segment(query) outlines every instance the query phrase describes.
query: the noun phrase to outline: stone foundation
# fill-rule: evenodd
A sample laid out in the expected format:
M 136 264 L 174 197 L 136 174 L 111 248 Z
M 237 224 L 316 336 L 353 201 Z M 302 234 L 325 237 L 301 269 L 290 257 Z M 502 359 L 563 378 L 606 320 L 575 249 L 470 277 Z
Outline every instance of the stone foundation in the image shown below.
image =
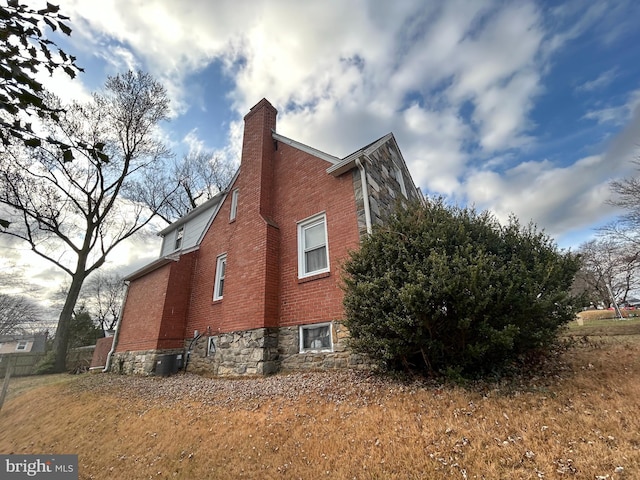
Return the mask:
M 349 333 L 345 326 L 338 322 L 333 322 L 331 328 L 332 332 L 333 352 L 299 353 L 299 327 L 285 327 L 279 329 L 279 338 L 278 349 L 280 369 L 284 371 L 309 370 L 323 370 L 349 368 L 368 369 L 372 367 L 363 356 L 352 353 L 346 345 Z
M 261 328 L 252 330 L 227 333 L 211 337 L 203 336 L 191 346 L 191 350 L 189 355 L 187 371 L 197 373 L 218 376 L 263 375 L 274 373 L 278 370 L 277 355 L 278 329 Z M 209 340 L 212 339 L 216 351 L 208 351 Z M 189 348 L 191 341 L 187 339 L 185 349 Z
M 131 375 L 150 375 L 155 373 L 156 364 L 159 355 L 172 354 L 184 354 L 184 349 L 170 349 L 168 350 L 153 350 L 115 353 L 113 356 L 110 369 L 111 372 L 115 373 Z
M 157 358 L 160 354 L 183 353 L 189 350 L 187 372 L 223 377 L 236 376 L 269 375 L 281 371 L 324 370 L 350 368 L 361 369 L 369 369 L 373 366 L 364 356 L 352 353 L 347 347 L 348 331 L 339 321 L 331 324 L 333 347 L 333 352 L 311 352 L 299 353 L 299 327 L 264 328 L 227 333 L 208 337 L 204 335 L 196 341 L 185 340 L 185 350 L 154 350 L 138 352 L 127 352 L 115 354 L 112 363 L 111 371 L 116 373 L 146 375 L 154 373 Z M 214 349 L 209 351 L 209 341 L 213 342 Z

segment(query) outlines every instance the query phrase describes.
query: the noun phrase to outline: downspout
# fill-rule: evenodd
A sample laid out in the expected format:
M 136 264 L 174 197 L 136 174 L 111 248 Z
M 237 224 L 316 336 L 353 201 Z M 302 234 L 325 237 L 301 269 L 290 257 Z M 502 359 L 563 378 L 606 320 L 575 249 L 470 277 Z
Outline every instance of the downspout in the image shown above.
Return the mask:
M 108 354 L 103 372 L 104 373 L 108 372 L 111 364 L 112 357 L 115 352 L 117 345 L 121 323 L 126 302 L 128 294 L 129 286 L 130 282 L 125 281 L 126 288 L 124 297 L 117 322 L 111 349 Z
M 359 157 L 355 162 L 360 171 L 363 198 L 365 218 L 366 229 L 368 234 L 372 234 L 372 225 L 370 207 L 368 191 L 368 187 L 367 176 L 365 168 Z

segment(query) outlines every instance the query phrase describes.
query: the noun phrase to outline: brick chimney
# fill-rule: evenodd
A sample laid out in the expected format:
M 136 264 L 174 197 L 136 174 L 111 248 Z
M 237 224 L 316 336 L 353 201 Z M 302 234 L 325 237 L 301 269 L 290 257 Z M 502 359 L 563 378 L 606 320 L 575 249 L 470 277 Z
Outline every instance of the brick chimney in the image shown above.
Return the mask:
M 257 195 L 257 202 L 252 204 L 259 205 L 259 213 L 266 219 L 272 218 L 272 196 L 275 144 L 272 138 L 272 131 L 275 131 L 277 110 L 264 98 L 256 104 L 244 118 L 245 123 L 241 164 L 242 175 L 251 179 L 248 184 L 257 186 L 257 191 L 250 193 Z
M 272 132 L 275 128 L 277 111 L 266 99 L 261 99 L 244 118 L 245 123 L 240 170 L 237 185 L 239 189 L 238 217 L 233 229 L 233 240 L 228 249 L 228 267 L 229 276 L 224 288 L 238 293 L 224 298 L 225 330 L 234 331 L 277 326 L 279 314 L 279 230 L 273 219 L 275 207 L 272 203 L 276 152 Z

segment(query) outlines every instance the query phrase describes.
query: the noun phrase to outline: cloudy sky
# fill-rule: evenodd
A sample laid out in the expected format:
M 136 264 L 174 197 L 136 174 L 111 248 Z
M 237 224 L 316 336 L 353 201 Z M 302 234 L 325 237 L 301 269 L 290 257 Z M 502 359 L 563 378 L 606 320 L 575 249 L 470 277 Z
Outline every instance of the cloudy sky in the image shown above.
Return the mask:
M 364 1 L 319 1 L 279 0 L 259 1 L 155 0 L 60 0 L 63 13 L 71 17 L 72 36 L 68 39 L 53 38 L 69 53 L 76 55 L 85 73 L 72 82 L 60 75 L 46 81 L 61 96 L 81 98 L 101 86 L 107 76 L 134 68 L 148 71 L 166 85 L 172 100 L 172 121 L 163 127 L 168 141 L 177 152 L 199 145 L 238 160 L 243 116 L 264 96 L 278 109 L 278 132 L 341 158 L 391 131 L 394 133 L 415 181 L 426 195 L 443 195 L 455 203 L 490 209 L 503 219 L 513 212 L 525 223 L 532 219 L 564 248 L 575 247 L 592 236 L 595 228 L 610 221 L 618 213 L 608 204 L 610 180 L 633 173 L 640 140 L 640 5 L 636 0 L 542 2 L 538 1 Z M 158 254 L 159 238 L 126 246 L 111 261 L 110 267 L 143 262 Z M 52 281 L 54 272 L 41 264 L 29 268 L 16 260 L 27 274 Z

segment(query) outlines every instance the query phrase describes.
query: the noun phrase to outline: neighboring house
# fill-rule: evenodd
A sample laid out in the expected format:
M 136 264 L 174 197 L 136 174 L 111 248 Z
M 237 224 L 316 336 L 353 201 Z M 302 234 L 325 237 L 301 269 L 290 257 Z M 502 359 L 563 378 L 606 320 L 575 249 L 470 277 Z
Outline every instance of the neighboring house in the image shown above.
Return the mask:
M 34 333 L 36 334 L 12 335 L 0 335 L 0 355 L 16 353 L 44 353 L 46 345 L 47 333 Z
M 46 350 L 47 332 L 41 333 L 13 335 L 0 335 L 0 375 L 4 376 L 8 367 L 12 367 L 12 374 L 18 376 L 32 374 L 35 366 L 44 357 Z
M 180 354 L 189 349 L 188 370 L 216 375 L 268 374 L 281 370 L 356 366 L 363 361 L 344 347 L 348 333 L 342 324 L 341 264 L 374 224 L 381 222 L 396 202 L 423 198 L 412 180 L 394 137 L 389 134 L 342 159 L 322 152 L 276 133 L 276 109 L 264 98 L 246 116 L 240 169 L 228 188 L 161 232 L 163 239 L 160 258 L 125 278 L 129 284 L 121 321 L 114 339 L 115 353 L 111 361 L 112 369 L 126 373 L 153 373 L 161 354 Z

